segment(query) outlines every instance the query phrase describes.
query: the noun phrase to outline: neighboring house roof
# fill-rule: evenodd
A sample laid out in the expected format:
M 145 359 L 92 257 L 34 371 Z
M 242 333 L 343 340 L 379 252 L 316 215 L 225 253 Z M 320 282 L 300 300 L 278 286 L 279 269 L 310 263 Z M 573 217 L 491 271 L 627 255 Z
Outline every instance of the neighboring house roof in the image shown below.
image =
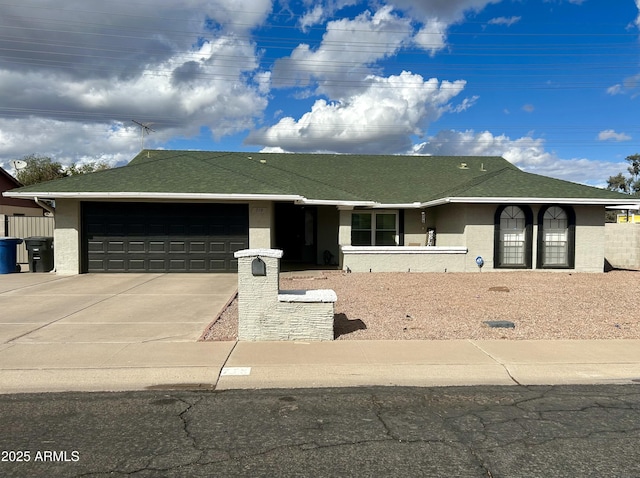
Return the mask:
M 5 206 L 11 206 L 23 208 L 29 208 L 42 210 L 43 209 L 31 200 L 19 199 L 15 199 L 4 195 L 4 192 L 14 190 L 21 187 L 22 185 L 19 181 L 6 171 L 0 167 L 0 205 Z
M 373 206 L 422 207 L 452 202 L 557 202 L 593 204 L 613 204 L 635 200 L 624 194 L 524 172 L 501 157 L 378 156 L 372 155 L 292 154 L 147 150 L 142 152 L 126 166 L 84 175 L 74 176 L 22 188 L 10 193 L 14 197 L 143 199 L 264 199 L 296 201 L 300 203 Z

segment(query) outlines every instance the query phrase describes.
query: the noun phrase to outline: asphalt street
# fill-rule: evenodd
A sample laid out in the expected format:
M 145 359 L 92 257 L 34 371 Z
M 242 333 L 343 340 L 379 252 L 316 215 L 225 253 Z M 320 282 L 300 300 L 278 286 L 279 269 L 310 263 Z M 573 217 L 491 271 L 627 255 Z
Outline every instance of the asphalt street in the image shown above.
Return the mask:
M 0 477 L 192 477 L 233 476 L 268 477 L 381 476 L 408 477 L 640 477 L 640 384 L 584 386 L 489 386 L 422 388 L 393 387 L 285 390 L 152 390 L 141 392 L 101 393 L 57 393 L 0 395 L 1 450 Z

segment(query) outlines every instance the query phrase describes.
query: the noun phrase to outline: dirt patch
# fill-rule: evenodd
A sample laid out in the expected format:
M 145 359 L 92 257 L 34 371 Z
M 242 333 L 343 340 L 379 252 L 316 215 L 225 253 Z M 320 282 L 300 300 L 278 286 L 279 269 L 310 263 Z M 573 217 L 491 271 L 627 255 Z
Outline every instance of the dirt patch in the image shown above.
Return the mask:
M 335 307 L 336 339 L 341 340 L 496 339 L 640 339 L 640 315 L 637 311 L 637 301 L 640 290 L 640 271 L 615 271 L 597 274 L 556 272 L 417 273 L 347 273 L 330 271 L 317 278 L 301 277 L 280 277 L 280 289 L 334 289 L 338 298 Z M 235 300 L 207 330 L 204 340 L 236 340 L 238 311 Z M 515 328 L 489 328 L 485 321 L 507 321 L 514 322 Z

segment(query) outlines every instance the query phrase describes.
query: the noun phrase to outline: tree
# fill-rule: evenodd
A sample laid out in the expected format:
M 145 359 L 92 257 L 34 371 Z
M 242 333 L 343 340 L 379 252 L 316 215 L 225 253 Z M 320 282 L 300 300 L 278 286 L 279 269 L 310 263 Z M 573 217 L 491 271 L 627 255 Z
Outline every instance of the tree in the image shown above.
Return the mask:
M 635 154 L 626 157 L 625 160 L 630 164 L 627 170 L 630 176 L 629 177 L 625 176 L 622 172 L 617 174 L 616 176 L 610 176 L 607 182 L 607 189 L 623 192 L 629 194 L 636 194 L 640 193 L 640 154 Z
M 627 156 L 626 160 L 630 163 L 628 170 L 631 176 L 630 181 L 630 191 L 634 193 L 640 193 L 640 154 L 635 154 L 633 155 Z
M 107 163 L 103 162 L 90 162 L 79 166 L 75 164 L 73 164 L 66 169 L 67 175 L 72 176 L 90 173 L 110 169 L 110 167 Z
M 629 179 L 624 176 L 623 173 L 619 173 L 615 176 L 610 176 L 607 182 L 607 189 L 621 192 L 625 193 L 629 193 Z
M 110 168 L 109 164 L 102 162 L 92 162 L 81 165 L 73 164 L 65 168 L 60 162 L 54 161 L 49 157 L 32 154 L 21 158 L 28 164 L 25 168 L 18 170 L 16 177 L 25 186 L 65 177 L 105 170 Z
M 61 163 L 54 161 L 50 158 L 45 156 L 39 156 L 32 154 L 22 158 L 27 164 L 26 168 L 20 169 L 17 173 L 17 178 L 24 186 L 56 179 L 67 176 L 64 168 Z

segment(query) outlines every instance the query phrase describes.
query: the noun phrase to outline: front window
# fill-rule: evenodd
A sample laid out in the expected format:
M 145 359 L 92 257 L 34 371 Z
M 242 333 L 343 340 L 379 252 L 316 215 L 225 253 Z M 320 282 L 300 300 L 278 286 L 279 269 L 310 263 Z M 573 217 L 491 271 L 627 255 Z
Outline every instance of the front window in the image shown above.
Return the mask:
M 524 206 L 514 206 L 510 205 L 499 208 L 496 213 L 496 233 L 495 256 L 494 262 L 496 267 L 511 268 L 531 268 L 531 241 L 532 215 L 529 209 Z
M 397 229 L 397 224 L 398 214 L 391 212 L 354 212 L 352 215 L 351 240 L 351 245 L 356 246 L 394 246 L 398 244 L 397 240 L 398 236 Z
M 573 267 L 574 234 L 573 231 L 575 221 L 572 209 L 559 206 L 551 206 L 541 210 L 539 218 L 539 226 L 541 229 L 539 232 L 539 267 L 548 268 L 569 268 Z
M 518 206 L 508 206 L 503 211 L 500 217 L 500 226 L 501 242 L 502 246 L 501 255 L 503 265 L 512 265 L 523 266 L 525 263 L 526 219 L 523 211 Z

